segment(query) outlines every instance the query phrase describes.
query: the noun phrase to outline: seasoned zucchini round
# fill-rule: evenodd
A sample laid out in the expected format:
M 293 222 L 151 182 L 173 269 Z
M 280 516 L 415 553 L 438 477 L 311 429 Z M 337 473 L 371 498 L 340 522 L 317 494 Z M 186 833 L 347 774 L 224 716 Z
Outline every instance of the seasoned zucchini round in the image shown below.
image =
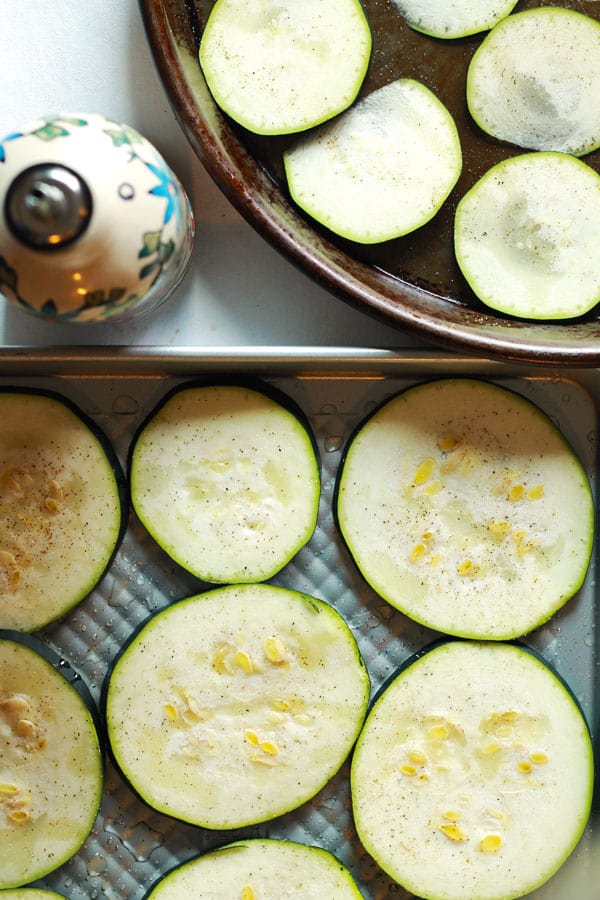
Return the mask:
M 534 404 L 504 387 L 474 379 L 450 378 L 419 384 L 383 403 L 358 429 L 348 442 L 336 489 L 336 516 L 344 539 L 363 576 L 385 600 L 415 620 L 447 634 L 498 640 L 520 636 L 542 624 L 574 595 L 584 580 L 590 559 L 594 529 L 594 509 L 589 481 L 578 457 L 553 422 Z
M 211 829 L 234 828 L 265 821 L 295 808 L 316 794 L 338 770 L 349 753 L 364 719 L 369 692 L 369 679 L 354 638 L 341 616 L 326 603 L 290 590 L 261 584 L 224 587 L 185 599 L 155 614 L 133 637 L 116 660 L 105 686 L 104 699 L 108 737 L 115 761 L 128 782 L 147 804 L 173 817 Z
M 395 238 L 413 231 L 434 217 L 452 190 L 461 172 L 462 156 L 459 136 L 451 113 L 428 87 L 410 78 L 401 78 L 387 84 L 361 99 L 349 110 L 333 121 L 302 137 L 284 153 L 285 173 L 292 198 L 308 214 L 334 232 L 353 241 L 370 244 Z
M 63 615 L 85 597 L 100 580 L 112 560 L 125 529 L 124 503 L 125 499 L 124 478 L 117 458 L 104 434 L 77 408 L 58 395 L 3 387 L 0 391 L 0 601 L 0 627 L 32 631 Z
M 91 698 L 82 680 L 41 642 L 31 636 L 11 631 L 0 631 L 0 848 L 0 889 L 20 887 L 54 871 L 79 850 L 92 829 L 100 803 L 103 784 L 103 756 L 98 735 L 98 717 Z
M 439 644 L 410 663 L 384 689 L 371 710 L 353 754 L 351 774 L 352 801 L 357 832 L 365 848 L 391 877 L 424 900 L 510 900 L 533 890 L 550 878 L 573 850 L 585 828 L 590 811 L 593 785 L 593 750 L 586 722 L 567 686 L 537 655 L 525 648 L 501 643 L 454 641 Z
M 142 427 L 133 444 L 130 467 L 131 497 L 135 511 L 151 535 L 174 560 L 204 581 L 214 583 L 236 583 L 264 581 L 276 574 L 311 537 L 316 524 L 320 495 L 319 463 L 312 435 L 299 410 L 281 393 L 234 384 L 196 385 L 179 386 L 167 396 Z
M 217 104 L 236 121 L 253 132 L 266 135 L 292 133 L 312 127 L 341 112 L 355 99 L 366 73 L 371 53 L 371 31 L 359 0 L 250 0 L 217 0 L 212 8 L 200 41 L 199 60 L 208 86 Z
M 590 166 L 569 154 L 536 152 L 509 158 L 488 170 L 461 199 L 456 210 L 454 236 L 456 259 L 465 278 L 481 302 L 494 309 L 521 318 L 548 320 L 571 318 L 585 314 L 600 302 L 600 259 L 597 253 L 600 215 L 600 175 Z
M 475 121 L 485 132 L 496 138 L 527 149 L 563 152 L 579 156 L 600 147 L 600 93 L 597 88 L 600 75 L 600 24 L 596 19 L 565 8 L 548 6 L 525 10 L 507 17 L 497 24 L 484 39 L 472 58 L 467 74 L 466 92 L 469 110 Z
M 479 33 L 490 29 L 510 13 L 518 0 L 463 0 L 459 3 L 454 0 L 430 0 L 426 3 L 421 0 L 393 0 L 394 5 L 412 28 L 429 35 L 444 39 L 454 39 Z
M 151 889 L 145 900 L 212 900 L 216 896 L 241 898 L 245 900 L 280 900 L 284 897 L 300 896 L 304 900 L 360 900 L 362 896 L 348 870 L 329 851 L 291 841 L 267 839 L 252 839 L 228 844 L 185 863 L 170 872 Z

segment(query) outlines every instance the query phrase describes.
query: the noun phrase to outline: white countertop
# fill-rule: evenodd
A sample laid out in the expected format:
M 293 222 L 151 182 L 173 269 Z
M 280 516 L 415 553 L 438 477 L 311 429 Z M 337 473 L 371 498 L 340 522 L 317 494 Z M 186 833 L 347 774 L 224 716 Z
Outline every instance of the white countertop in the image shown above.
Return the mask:
M 39 320 L 0 299 L 0 345 L 36 347 L 97 344 L 176 347 L 323 346 L 390 348 L 419 348 L 423 342 L 355 310 L 320 287 L 282 257 L 253 230 L 222 195 L 192 151 L 173 114 L 159 77 L 146 39 L 137 0 L 19 0 L 0 0 L 6 18 L 10 6 L 10 28 L 2 28 L 2 101 L 0 105 L 0 138 L 41 116 L 59 112 L 100 113 L 132 126 L 153 142 L 183 182 L 189 194 L 197 222 L 195 249 L 188 275 L 168 302 L 155 312 L 127 323 L 94 326 L 60 325 Z

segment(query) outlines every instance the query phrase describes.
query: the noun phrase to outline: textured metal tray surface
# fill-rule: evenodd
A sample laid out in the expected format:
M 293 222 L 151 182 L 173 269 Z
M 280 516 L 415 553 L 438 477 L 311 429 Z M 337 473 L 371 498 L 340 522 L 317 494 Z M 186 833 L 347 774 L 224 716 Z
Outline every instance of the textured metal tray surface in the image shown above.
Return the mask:
M 323 488 L 317 529 L 311 541 L 272 582 L 312 594 L 332 604 L 344 615 L 357 639 L 371 677 L 373 691 L 414 652 L 438 636 L 396 612 L 364 584 L 336 532 L 332 514 L 333 486 L 344 443 L 360 419 L 385 397 L 413 383 L 442 375 L 474 374 L 504 384 L 538 404 L 556 422 L 585 465 L 595 492 L 597 483 L 597 407 L 595 397 L 600 395 L 600 374 L 531 371 L 462 362 L 390 365 L 383 377 L 376 362 L 367 361 L 353 372 L 346 366 L 327 365 L 324 373 L 305 365 L 305 374 L 282 374 L 275 361 L 259 368 L 269 381 L 293 398 L 305 412 L 315 432 L 321 456 Z M 366 900 L 412 897 L 382 873 L 359 845 L 352 823 L 347 765 L 309 804 L 270 823 L 235 831 L 213 832 L 182 824 L 146 808 L 107 762 L 103 801 L 93 832 L 74 859 L 35 885 L 56 890 L 72 900 L 106 897 L 140 900 L 159 876 L 177 863 L 233 839 L 246 836 L 282 837 L 326 847 L 351 869 Z M 81 673 L 97 699 L 111 660 L 135 627 L 155 610 L 207 587 L 173 563 L 155 544 L 131 512 L 126 536 L 111 568 L 97 588 L 63 620 L 44 629 L 39 635 Z M 25 366 L 0 366 L 0 384 L 23 384 L 56 391 L 78 404 L 108 435 L 124 464 L 132 435 L 147 414 L 170 387 L 184 379 L 181 364 L 172 368 L 178 375 L 169 375 L 163 365 L 140 376 L 107 374 L 24 375 Z M 596 565 L 594 559 L 583 588 L 559 614 L 527 639 L 566 679 L 580 702 L 598 743 L 598 652 L 596 632 Z M 567 895 L 588 900 L 598 896 L 593 869 L 597 855 L 592 841 L 595 813 L 584 838 L 570 860 L 550 882 L 530 896 L 536 900 L 563 900 Z M 188 376 L 206 374 L 201 363 L 187 372 Z

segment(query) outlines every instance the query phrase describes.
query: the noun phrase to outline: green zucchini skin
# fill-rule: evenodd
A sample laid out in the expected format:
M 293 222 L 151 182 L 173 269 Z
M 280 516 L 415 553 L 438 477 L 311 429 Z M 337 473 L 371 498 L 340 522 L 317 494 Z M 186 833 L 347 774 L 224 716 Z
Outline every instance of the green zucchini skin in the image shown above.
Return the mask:
M 504 18 L 489 32 L 476 50 L 467 69 L 466 87 L 467 107 L 476 125 L 493 138 L 510 146 L 537 151 L 559 151 L 578 157 L 591 153 L 600 146 L 596 84 L 600 67 L 600 26 L 596 18 L 558 4 L 525 9 Z
M 111 542 L 110 552 L 107 551 L 102 568 L 95 573 L 94 581 L 89 583 L 83 592 L 78 592 L 50 611 L 41 610 L 37 615 L 31 615 L 21 627 L 11 616 L 0 615 L 0 627 L 28 632 L 33 632 L 54 621 L 60 620 L 82 601 L 104 577 L 114 561 L 127 529 L 129 508 L 128 489 L 125 472 L 111 441 L 101 427 L 72 400 L 56 391 L 23 386 L 1 385 L 0 390 L 0 403 L 4 395 L 13 395 L 17 397 L 47 399 L 76 418 L 83 429 L 87 430 L 97 444 L 112 474 L 113 484 L 118 512 L 118 525 Z
M 148 532 L 165 553 L 179 565 L 207 584 L 252 583 L 265 581 L 277 574 L 309 541 L 317 524 L 321 479 L 321 461 L 318 443 L 306 414 L 293 399 L 274 386 L 259 379 L 223 377 L 217 379 L 196 379 L 179 384 L 167 392 L 143 420 L 131 441 L 127 465 L 131 506 Z M 313 468 L 306 491 L 313 501 L 312 512 L 302 511 L 301 527 L 289 516 L 298 529 L 295 541 L 286 547 L 278 542 L 274 549 L 257 531 L 253 543 L 257 545 L 260 538 L 264 559 L 262 563 L 250 557 L 248 536 L 241 534 L 236 542 L 234 526 L 230 531 L 221 524 L 216 525 L 213 518 L 214 506 L 204 506 L 204 497 L 197 499 L 194 486 L 189 489 L 190 500 L 179 497 L 183 481 L 165 501 L 172 514 L 155 514 L 152 509 L 151 490 L 144 483 L 148 462 L 142 458 L 147 449 L 141 445 L 155 421 L 159 420 L 163 411 L 169 403 L 204 391 L 247 392 L 249 396 L 255 395 L 258 403 L 272 404 L 272 416 L 279 409 L 285 418 L 296 426 L 298 436 L 297 447 L 303 439 L 307 449 L 306 468 L 310 456 Z M 232 541 L 237 544 L 236 559 L 226 562 L 217 559 L 213 535 L 222 532 L 221 548 L 229 547 Z M 198 478 L 213 476 L 198 459 L 190 453 Z M 208 428 L 198 428 L 200 447 L 207 439 Z M 185 539 L 180 539 L 182 525 L 176 526 L 176 519 L 186 522 Z M 230 494 L 222 494 L 221 508 L 228 501 L 237 500 Z M 167 469 L 153 480 L 160 483 L 168 478 Z M 276 469 L 281 464 L 274 453 L 270 461 Z M 268 528 L 269 518 L 275 519 L 277 512 L 264 515 Z M 213 483 L 209 481 L 210 490 L 220 490 Z M 178 470 L 176 460 L 170 470 Z M 181 463 L 186 465 L 186 458 L 182 454 Z M 235 410 L 230 417 L 234 422 Z M 233 494 L 237 487 L 233 481 Z M 272 551 L 268 560 L 266 554 Z
M 485 643 L 466 638 L 443 635 L 433 639 L 410 655 L 388 675 L 373 694 L 369 704 L 369 713 L 388 687 L 409 668 L 430 653 L 448 644 L 471 643 Z M 499 642 L 505 646 L 512 647 L 529 655 L 538 662 L 547 668 L 570 696 L 582 716 L 591 740 L 592 731 L 579 700 L 573 692 L 569 684 L 557 669 L 545 659 L 542 653 L 528 643 L 522 638 L 515 639 Z
M 445 105 L 424 83 L 411 78 L 399 78 L 373 91 L 337 118 L 304 136 L 284 152 L 283 159 L 288 188 L 293 201 L 316 221 L 341 237 L 361 244 L 375 244 L 394 239 L 415 231 L 437 215 L 454 188 L 462 170 L 462 150 L 454 118 Z
M 368 69 L 372 47 L 372 35 L 364 10 L 358 0 L 305 2 L 301 8 L 292 0 L 275 3 L 249 3 L 245 0 L 218 0 L 211 8 L 198 48 L 198 60 L 213 98 L 222 111 L 245 128 L 258 134 L 273 135 L 296 133 L 310 128 L 337 115 L 354 102 Z M 321 87 L 326 81 L 329 86 L 326 92 Z
M 280 405 L 296 418 L 305 430 L 310 440 L 320 471 L 321 467 L 320 451 L 317 440 L 308 417 L 300 405 L 290 396 L 274 385 L 258 377 L 226 375 L 221 375 L 217 378 L 208 376 L 189 379 L 175 385 L 168 390 L 144 417 L 134 432 L 129 447 L 126 469 L 130 475 L 135 445 L 146 427 L 160 410 L 174 397 L 185 390 L 198 388 L 231 387 L 250 390 L 263 395 Z M 130 502 L 130 476 L 127 480 Z
M 467 3 L 468 10 L 464 10 L 465 4 L 456 5 L 443 3 L 425 4 L 414 3 L 410 0 L 393 0 L 395 6 L 411 28 L 424 34 L 441 39 L 455 39 L 478 35 L 490 29 L 510 13 L 516 5 L 516 0 L 505 0 L 501 3 L 490 4 L 485 10 L 472 9 L 477 4 Z M 451 7 L 449 11 L 444 7 Z M 461 20 L 461 13 L 465 16 Z
M 359 900 L 362 896 L 349 870 L 329 851 L 317 846 L 300 843 L 295 841 L 267 838 L 250 838 L 223 844 L 215 849 L 182 862 L 165 873 L 154 883 L 146 894 L 143 900 L 160 900 L 166 888 L 164 896 L 180 898 L 178 880 L 181 875 L 194 874 L 197 880 L 194 884 L 194 897 L 201 898 L 214 896 L 204 883 L 203 865 L 218 861 L 226 872 L 229 857 L 241 851 L 250 851 L 247 873 L 241 868 L 237 873 L 240 892 L 245 885 L 244 874 L 250 887 L 260 865 L 260 857 L 254 853 L 264 853 L 268 859 L 271 854 L 276 862 L 280 856 L 278 873 L 275 873 L 276 880 L 271 897 L 280 896 L 275 893 L 286 888 L 287 860 L 297 854 L 307 868 L 305 877 L 311 880 L 311 886 L 322 891 L 326 888 L 336 892 L 332 900 Z M 313 880 L 318 878 L 315 868 L 322 868 L 324 874 L 335 875 L 335 884 L 330 883 L 322 887 Z M 185 896 L 189 897 L 190 886 L 188 882 Z M 224 896 L 228 887 L 223 886 Z M 261 890 L 259 896 L 265 896 Z
M 600 269 L 596 257 L 596 224 L 600 216 L 600 177 L 594 168 L 583 160 L 559 151 L 530 151 L 511 156 L 488 169 L 458 202 L 454 219 L 453 238 L 456 261 L 466 281 L 482 303 L 500 313 L 530 321 L 576 320 L 589 313 L 600 301 Z
M 284 588 L 259 583 L 211 588 L 203 594 L 186 597 L 150 615 L 138 626 L 114 658 L 102 686 L 100 708 L 107 728 L 109 756 L 125 782 L 146 806 L 178 820 L 217 832 L 266 822 L 303 804 L 325 786 L 349 757 L 367 709 L 370 692 L 370 677 L 356 641 L 341 615 L 332 606 L 316 598 Z M 257 661 L 264 632 L 280 635 L 286 649 L 288 637 L 295 643 L 289 654 L 290 670 L 308 681 L 309 689 L 286 675 L 272 682 L 270 665 L 256 667 L 251 675 L 220 669 L 214 650 L 240 633 L 252 635 L 242 646 Z M 200 739 L 216 746 L 216 754 L 204 756 L 203 766 L 190 769 L 178 743 L 173 744 L 173 724 L 162 712 L 169 697 L 177 703 L 177 695 L 193 696 L 194 704 L 209 712 L 207 724 L 215 729 Z M 198 661 L 190 675 L 189 648 L 181 641 L 169 640 L 165 646 L 178 648 L 169 652 L 168 672 L 163 679 L 164 661 L 155 648 L 162 617 L 171 613 L 187 619 L 185 644 L 192 642 Z M 264 766 L 264 758 L 249 765 L 256 745 L 244 743 L 244 735 L 255 729 L 280 749 L 285 768 L 277 771 Z M 127 666 L 133 653 L 136 697 L 152 696 L 152 702 L 140 717 L 131 703 L 119 703 L 122 661 Z M 240 773 L 225 812 L 214 809 L 214 800 L 207 800 L 204 782 L 219 784 L 233 771 Z M 294 712 L 291 733 L 287 711 L 284 724 L 268 724 L 270 714 L 291 693 L 297 711 L 310 714 L 299 733 Z M 327 746 L 327 754 L 316 773 L 307 765 L 302 772 L 293 755 L 300 746 L 308 760 L 307 740 L 314 754 L 314 744 Z M 138 718 L 145 723 L 152 721 L 152 733 L 161 749 L 151 748 L 148 740 L 123 752 L 128 727 L 137 739 Z M 285 611 L 280 617 L 275 608 L 295 603 L 293 632 L 286 632 Z M 150 767 L 161 759 L 162 782 L 170 791 L 157 791 Z M 230 722 L 225 740 L 220 733 L 223 705 L 231 701 L 237 712 L 225 713 L 225 720 Z M 252 609 L 266 597 L 257 639 L 253 638 L 253 625 L 258 619 Z M 213 631 L 207 623 L 222 612 L 226 628 Z M 147 678 L 138 669 L 146 654 L 153 659 Z M 244 680 L 259 678 L 262 670 L 265 679 L 247 693 Z M 327 689 L 316 675 L 322 666 L 330 672 Z M 210 602 L 212 619 L 205 619 L 201 604 Z M 210 645 L 197 636 L 205 630 L 210 630 Z M 209 672 L 215 669 L 222 673 L 216 685 Z M 204 622 L 201 631 L 194 632 L 192 621 Z M 186 779 L 185 796 L 175 779 Z M 304 668 L 313 665 L 310 683 Z M 239 621 L 250 623 L 246 632 Z
M 591 488 L 587 474 L 574 449 L 543 409 L 511 388 L 474 376 L 429 379 L 410 385 L 386 398 L 367 414 L 351 432 L 344 445 L 333 491 L 333 517 L 337 530 L 357 569 L 368 584 L 388 602 L 413 620 L 440 633 L 457 637 L 508 641 L 529 634 L 547 621 L 579 591 L 585 581 L 592 553 L 595 513 Z M 565 457 L 579 478 L 582 505 L 578 514 L 578 521 L 586 524 L 585 540 L 580 534 L 582 545 L 580 564 L 567 589 L 543 610 L 532 612 L 524 624 L 512 619 L 505 621 L 498 615 L 493 623 L 489 615 L 484 629 L 481 621 L 456 620 L 447 615 L 434 617 L 421 611 L 405 591 L 403 597 L 400 590 L 393 598 L 378 588 L 373 566 L 369 570 L 364 563 L 364 559 L 359 561 L 346 534 L 340 512 L 340 498 L 349 456 L 356 440 L 375 418 L 389 406 L 422 389 L 427 392 L 438 388 L 442 390 L 455 387 L 475 390 L 497 391 L 498 397 L 514 404 L 521 414 L 535 416 L 565 452 Z M 452 429 L 454 411 L 450 393 L 447 398 L 450 420 L 448 427 Z M 460 426 L 460 415 L 466 412 L 461 406 L 456 415 Z M 486 481 L 482 479 L 482 492 L 490 489 Z M 390 482 L 390 494 L 398 486 Z M 400 547 L 395 551 L 400 555 L 404 548 Z M 402 449 L 401 438 L 396 446 Z M 515 590 L 520 589 L 517 582 Z
M 568 683 L 556 669 L 535 649 L 519 640 L 507 642 L 488 642 L 457 638 L 443 638 L 433 641 L 406 659 L 381 686 L 374 696 L 367 715 L 363 729 L 354 750 L 351 771 L 351 788 L 355 818 L 360 839 L 367 850 L 390 876 L 412 893 L 427 900 L 470 900 L 475 895 L 479 900 L 508 900 L 522 896 L 539 887 L 552 877 L 575 848 L 585 829 L 591 813 L 593 803 L 595 756 L 591 731 L 578 699 L 573 693 Z M 427 663 L 427 658 L 431 655 L 462 647 L 467 653 L 470 648 L 488 653 L 504 652 L 508 656 L 513 652 L 533 661 L 538 669 L 547 673 L 548 683 L 554 685 L 553 690 L 558 689 L 561 697 L 566 698 L 565 706 L 569 711 L 565 726 L 572 729 L 573 753 L 568 753 L 569 764 L 573 763 L 573 769 L 577 765 L 583 774 L 578 785 L 578 793 L 576 799 L 578 818 L 572 834 L 565 838 L 559 852 L 548 862 L 544 861 L 538 876 L 531 877 L 523 883 L 523 890 L 508 881 L 486 889 L 483 883 L 471 881 L 471 866 L 475 867 L 475 857 L 483 855 L 473 848 L 472 859 L 466 852 L 466 858 L 458 867 L 453 863 L 454 872 L 458 872 L 460 876 L 456 883 L 449 880 L 440 887 L 437 878 L 430 880 L 427 874 L 426 851 L 421 861 L 422 867 L 420 876 L 402 861 L 402 853 L 407 859 L 415 853 L 413 839 L 407 835 L 405 843 L 399 821 L 389 821 L 383 817 L 384 827 L 394 834 L 397 842 L 403 849 L 394 862 L 386 846 L 373 843 L 373 833 L 363 822 L 364 800 L 360 796 L 360 778 L 365 779 L 364 768 L 361 777 L 357 772 L 358 767 L 365 764 L 360 759 L 363 744 L 369 740 L 370 719 L 373 714 L 377 715 L 378 704 L 384 704 L 387 691 L 394 692 L 397 681 L 400 691 L 394 698 L 391 709 L 387 709 L 387 720 L 398 721 L 398 734 L 407 734 L 402 716 L 404 710 L 407 716 L 422 717 L 423 721 L 441 718 L 446 698 L 450 703 L 453 696 L 450 685 L 446 696 L 446 686 L 442 683 L 438 684 L 435 675 L 429 675 L 437 686 L 439 700 L 436 700 L 434 717 L 429 702 L 420 705 L 406 687 L 402 695 L 403 680 L 406 684 L 411 676 L 411 670 L 417 670 L 420 663 Z M 457 790 L 450 781 L 437 797 L 437 807 L 441 803 L 453 810 L 458 795 L 465 803 L 471 803 L 475 791 L 471 777 L 478 777 L 480 785 L 486 790 L 486 777 L 483 763 L 479 763 L 482 767 L 481 772 L 478 776 L 471 776 L 472 770 L 467 767 L 460 777 L 460 786 Z M 404 790 L 401 785 L 400 764 L 405 758 L 398 748 L 395 753 L 381 754 L 381 765 L 386 766 L 386 760 L 394 759 L 393 765 L 398 774 L 397 787 L 390 789 L 398 791 L 397 810 L 412 809 L 408 795 L 404 796 Z M 506 696 L 494 706 L 494 690 L 497 689 L 500 697 L 502 689 L 502 675 L 489 689 L 488 704 L 493 716 L 497 714 L 500 720 L 504 714 L 502 703 L 506 701 Z M 456 739 L 460 754 L 463 741 L 468 749 L 468 739 L 472 734 L 472 727 L 467 727 L 460 719 L 456 719 L 457 735 Z M 545 738 L 537 730 L 545 720 L 546 710 L 542 710 L 538 724 L 532 717 L 533 729 L 530 735 L 534 747 L 539 740 L 541 746 Z M 539 764 L 540 782 L 543 786 L 546 781 L 551 784 L 558 777 L 562 777 L 562 769 L 557 775 L 556 771 L 544 773 L 544 764 Z M 467 805 L 466 815 L 448 821 L 445 827 L 456 821 L 461 829 L 474 828 Z M 494 796 L 497 788 L 498 795 L 495 799 L 500 809 L 503 804 L 502 787 L 492 784 L 488 791 L 489 797 Z M 471 840 L 471 834 L 466 837 L 454 838 L 446 843 L 452 848 L 457 847 L 456 854 L 464 847 L 463 840 Z M 517 802 L 515 808 L 524 820 L 530 819 L 529 807 L 526 800 L 521 805 Z M 431 812 L 428 825 L 431 842 L 435 841 L 435 814 Z M 438 861 L 439 872 L 447 873 L 445 856 L 440 849 Z M 369 769 L 369 780 L 377 785 L 379 778 L 378 770 L 371 765 Z M 513 822 L 510 814 L 502 824 L 494 823 L 491 827 L 497 827 L 500 833 Z M 509 856 L 501 863 L 509 873 L 516 863 Z M 548 828 L 553 827 L 554 808 L 547 805 Z M 524 701 L 524 721 L 531 713 L 531 703 Z M 538 859 L 541 854 L 539 847 L 531 847 L 532 858 Z M 468 701 L 478 708 L 478 700 L 471 695 Z M 518 704 L 522 698 L 516 694 L 512 695 L 518 711 Z M 529 681 L 521 687 L 524 695 L 528 693 Z M 486 731 L 479 731 L 479 740 L 491 740 L 484 737 Z M 510 670 L 510 659 L 505 661 L 505 672 Z M 512 793 L 510 783 L 506 787 L 508 798 Z M 450 757 L 450 767 L 456 764 L 456 758 Z M 575 749 L 581 752 L 581 758 L 574 755 Z M 550 743 L 550 759 L 555 745 Z M 414 813 L 421 819 L 422 815 L 417 808 Z M 403 705 L 398 701 L 397 696 L 403 696 Z M 404 746 L 399 737 L 397 748 Z M 474 758 L 481 759 L 479 749 Z M 423 765 L 429 766 L 432 761 L 428 759 Z M 515 715 L 513 708 L 506 715 Z M 425 847 L 429 842 L 428 838 L 421 846 Z M 467 682 L 472 685 L 472 674 Z M 410 740 L 404 747 L 413 745 Z M 487 689 L 482 688 L 482 697 Z M 536 805 L 536 816 L 540 812 Z M 492 821 L 488 819 L 487 829 Z M 520 788 L 515 790 L 518 797 Z M 435 770 L 430 777 L 435 777 Z M 411 818 L 408 812 L 406 819 Z M 515 655 L 515 663 L 519 659 Z M 417 768 L 422 764 L 418 761 Z M 507 847 L 510 841 L 506 839 Z M 491 859 L 495 853 L 490 853 Z M 511 852 L 515 849 L 512 844 Z M 457 670 L 457 676 L 461 670 Z
M 75 855 L 89 836 L 101 804 L 104 776 L 104 745 L 99 712 L 85 681 L 67 660 L 34 635 L 10 630 L 0 630 L 0 650 L 13 648 L 20 666 L 27 664 L 33 679 L 30 691 L 24 676 L 0 671 L 0 720 L 5 736 L 0 753 L 0 766 L 5 772 L 4 778 L 18 787 L 17 797 L 25 792 L 25 809 L 33 811 L 33 819 L 17 826 L 26 829 L 28 837 L 24 849 L 3 823 L 10 860 L 16 859 L 24 852 L 26 863 L 19 868 L 4 869 L 0 854 L 0 894 L 5 889 L 19 889 L 53 872 Z M 30 740 L 20 734 L 17 718 L 28 714 L 35 729 L 33 748 L 20 748 L 19 740 Z M 15 699 L 26 706 L 26 712 L 15 711 L 10 705 Z M 11 809 L 10 794 L 2 800 L 7 806 L 3 814 Z M 14 765 L 14 753 L 23 755 L 20 765 Z M 66 743 L 64 747 L 56 746 L 61 737 Z M 25 652 L 25 658 L 21 658 L 20 646 Z M 77 785 L 77 772 L 82 776 Z M 36 820 L 41 815 L 41 828 Z
M 69 660 L 51 647 L 39 635 L 10 629 L 0 629 L 0 640 L 13 641 L 29 648 L 51 665 L 72 688 L 77 692 L 88 711 L 97 734 L 101 753 L 103 757 L 107 746 L 106 741 L 104 724 L 99 707 L 94 699 L 85 679 L 73 666 Z

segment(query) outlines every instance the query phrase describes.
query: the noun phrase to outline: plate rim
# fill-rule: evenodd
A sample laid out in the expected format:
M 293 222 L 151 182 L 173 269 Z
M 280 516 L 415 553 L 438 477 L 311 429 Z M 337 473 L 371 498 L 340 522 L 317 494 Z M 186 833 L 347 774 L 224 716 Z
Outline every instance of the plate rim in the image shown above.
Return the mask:
M 586 333 L 592 323 L 532 322 L 498 318 L 488 313 L 456 306 L 452 302 L 354 259 L 317 232 L 310 232 L 315 243 L 298 242 L 286 220 L 309 233 L 310 226 L 260 167 L 257 161 L 229 128 L 226 119 L 212 99 L 198 64 L 194 75 L 206 96 L 202 101 L 190 85 L 171 25 L 165 0 L 138 0 L 142 21 L 155 66 L 175 116 L 187 140 L 207 172 L 230 203 L 269 244 L 319 285 L 360 312 L 441 348 L 507 361 L 581 368 L 600 366 L 600 324 L 596 324 L 594 339 Z M 250 190 L 244 176 L 243 166 L 247 166 L 261 185 L 260 195 Z M 450 321 L 443 313 L 443 306 L 461 310 L 467 322 Z M 369 274 L 369 284 L 353 274 L 348 269 Z M 572 340 L 562 341 L 559 334 L 566 329 L 573 335 Z

